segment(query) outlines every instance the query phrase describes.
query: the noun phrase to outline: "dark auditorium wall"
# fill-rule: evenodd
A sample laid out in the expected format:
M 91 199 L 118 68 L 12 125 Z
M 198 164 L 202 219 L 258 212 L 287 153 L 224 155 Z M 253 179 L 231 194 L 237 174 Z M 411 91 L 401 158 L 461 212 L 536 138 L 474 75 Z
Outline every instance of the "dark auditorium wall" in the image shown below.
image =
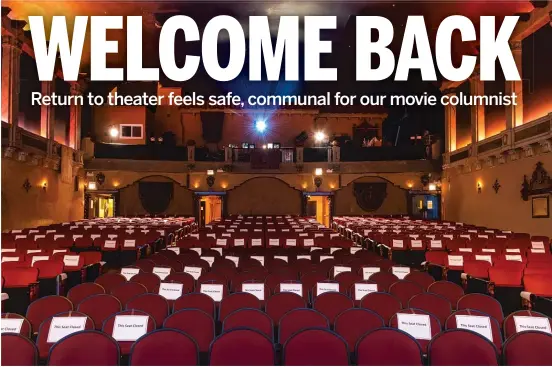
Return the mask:
M 374 176 L 372 177 L 362 177 L 355 180 L 344 187 L 336 191 L 335 196 L 335 215 L 339 216 L 348 215 L 379 215 L 402 214 L 407 214 L 407 191 L 396 186 L 391 182 L 379 177 Z M 386 188 L 387 194 L 381 206 L 376 211 L 365 211 L 358 205 L 354 193 L 354 182 L 359 183 L 387 183 Z
M 84 186 L 82 179 L 76 192 L 74 182 L 66 183 L 61 181 L 61 174 L 50 168 L 46 168 L 2 158 L 2 230 L 19 229 L 64 222 L 82 219 L 84 214 Z M 24 181 L 28 178 L 31 188 L 27 193 L 23 187 Z M 47 184 L 46 191 L 42 187 L 43 183 Z
M 173 182 L 173 197 L 168 207 L 163 214 L 173 215 L 171 214 L 192 215 L 193 213 L 193 193 L 186 188 L 181 186 L 169 178 L 161 176 L 155 176 L 142 179 L 142 182 L 148 181 L 159 182 Z M 120 190 L 120 201 L 119 208 L 121 216 L 142 215 L 148 214 L 141 204 L 139 193 L 139 181 L 138 181 Z
M 522 201 L 520 192 L 525 174 L 530 180 L 537 163 L 542 162 L 549 175 L 552 173 L 552 153 L 546 153 L 532 157 L 497 165 L 468 173 L 460 173 L 454 168 L 447 170 L 442 186 L 443 193 L 442 198 L 444 219 L 448 220 L 500 229 L 552 237 L 552 218 L 532 218 L 532 201 Z M 496 179 L 501 186 L 497 194 L 492 187 Z M 477 182 L 481 182 L 482 190 L 481 194 L 477 194 Z M 552 196 L 548 194 L 550 203 L 550 210 L 552 210 Z
M 276 178 L 264 177 L 257 177 L 249 180 L 231 190 L 228 191 L 227 201 L 228 215 L 239 214 L 259 215 L 263 214 L 272 215 L 301 215 L 301 192 L 291 187 L 286 183 Z

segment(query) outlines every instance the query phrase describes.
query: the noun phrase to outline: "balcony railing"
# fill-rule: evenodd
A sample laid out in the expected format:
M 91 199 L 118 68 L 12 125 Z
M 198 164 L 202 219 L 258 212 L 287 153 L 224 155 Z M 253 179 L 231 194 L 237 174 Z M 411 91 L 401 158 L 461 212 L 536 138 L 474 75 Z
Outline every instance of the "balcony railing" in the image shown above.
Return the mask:
M 326 147 L 314 148 L 303 148 L 303 157 L 302 162 L 350 162 L 373 161 L 410 160 L 426 159 L 425 145 L 407 145 L 405 146 L 361 147 L 352 147 L 346 146 L 340 148 L 340 159 L 332 155 L 331 148 Z M 298 163 L 297 148 L 263 149 L 254 149 L 232 148 L 226 156 L 224 150 L 218 150 L 214 152 L 202 147 L 195 147 L 195 161 L 204 162 L 250 163 L 256 166 L 264 166 L 267 161 L 272 163 L 267 166 L 276 167 L 276 163 Z M 184 146 L 165 146 L 161 144 L 143 145 L 123 145 L 96 143 L 94 147 L 94 157 L 102 159 L 166 160 L 171 161 L 188 161 L 188 148 Z
M 370 147 L 357 147 L 345 146 L 341 147 L 341 162 L 347 162 L 372 161 L 412 160 L 417 160 L 426 158 L 424 145 L 405 145 L 403 146 L 392 146 Z
M 184 146 L 168 146 L 160 144 L 140 145 L 121 145 L 113 144 L 95 143 L 94 148 L 94 158 L 115 159 L 153 160 L 182 161 L 187 161 L 187 148 Z

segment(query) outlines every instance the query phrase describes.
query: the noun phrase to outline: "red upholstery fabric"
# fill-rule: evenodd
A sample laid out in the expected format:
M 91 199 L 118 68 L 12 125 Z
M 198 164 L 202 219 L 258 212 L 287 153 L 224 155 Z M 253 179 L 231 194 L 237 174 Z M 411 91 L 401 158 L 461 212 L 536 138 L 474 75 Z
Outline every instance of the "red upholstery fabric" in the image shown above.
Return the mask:
M 400 310 L 402 309 L 402 304 L 400 300 L 396 297 L 390 294 L 381 292 L 374 292 L 368 294 L 362 298 L 361 303 L 361 308 L 365 308 L 373 311 L 383 318 L 385 324 L 388 324 L 392 316 Z
M 116 287 L 120 284 L 126 282 L 126 278 L 120 274 L 114 273 L 109 273 L 101 275 L 97 279 L 96 277 L 95 283 L 99 284 L 104 288 L 106 293 L 109 293 Z
M 504 344 L 504 360 L 507 365 L 512 366 L 546 366 L 552 364 L 552 335 L 543 332 L 535 331 L 525 331 L 514 335 Z
M 356 346 L 356 350 L 357 362 L 359 366 L 423 366 L 421 347 L 413 337 L 399 330 L 388 328 L 382 328 L 368 333 L 359 340 Z
M 445 298 L 450 302 L 452 307 L 456 308 L 458 301 L 463 295 L 464 297 L 464 292 L 463 288 L 456 284 L 451 282 L 445 281 L 437 281 L 432 284 L 428 287 L 427 292 L 433 293 L 441 296 Z
M 346 310 L 354 307 L 354 303 L 349 297 L 344 294 L 335 292 L 326 292 L 315 298 L 313 302 L 313 308 L 321 313 L 327 317 L 331 325 L 333 325 L 335 318 L 342 312 Z
M 282 317 L 279 324 L 279 343 L 283 345 L 294 333 L 307 328 L 329 328 L 329 321 L 323 314 L 311 309 L 297 309 L 289 312 Z
M 335 321 L 335 325 L 334 330 L 348 343 L 349 351 L 354 352 L 357 341 L 368 332 L 385 326 L 384 321 L 381 317 L 374 312 L 369 310 L 354 308 L 345 311 L 338 315 Z
M 92 295 L 100 294 L 104 294 L 105 292 L 104 288 L 100 285 L 96 283 L 82 283 L 70 289 L 66 297 L 76 306 L 83 300 L 88 297 Z
M 216 309 L 214 300 L 209 296 L 205 294 L 199 293 L 184 294 L 175 301 L 173 307 L 173 312 L 184 309 L 199 309 L 214 317 L 215 315 L 215 309 Z
M 41 323 L 48 318 L 62 312 L 71 311 L 73 310 L 73 304 L 67 298 L 60 296 L 49 296 L 38 299 L 30 304 L 27 310 L 26 318 L 28 319 L 34 332 L 38 332 Z
M 167 317 L 162 327 L 179 330 L 184 332 L 193 338 L 197 342 L 200 352 L 207 352 L 211 343 L 215 336 L 215 325 L 212 315 L 197 309 L 185 309 L 176 312 Z
M 482 294 L 469 294 L 464 296 L 458 301 L 457 308 L 458 310 L 467 309 L 473 309 L 481 311 L 488 314 L 493 317 L 501 324 L 504 318 L 502 308 L 500 303 L 495 299 L 489 296 Z
M 1 364 L 4 366 L 32 366 L 37 365 L 38 353 L 37 347 L 35 345 L 31 340 L 21 335 L 15 334 L 1 334 Z
M 275 361 L 275 351 L 271 340 L 264 335 L 256 331 L 249 329 L 234 329 L 219 336 L 212 344 L 210 348 L 209 357 L 210 365 L 215 366 L 263 366 L 274 365 Z
M 119 364 L 119 348 L 115 340 L 107 335 L 97 331 L 90 331 L 86 330 L 72 334 L 56 343 L 51 349 L 48 361 L 48 365 L 68 366 L 88 366 L 92 365 L 101 366 L 111 366 Z
M 166 299 L 160 295 L 156 294 L 149 293 L 145 294 L 142 294 L 135 297 L 128 301 L 125 306 L 125 310 L 138 310 L 143 311 L 147 313 L 153 317 L 158 328 L 161 327 L 165 319 L 169 313 L 169 305 Z
M 300 296 L 294 293 L 286 292 L 275 294 L 269 298 L 266 302 L 265 307 L 266 312 L 273 321 L 274 325 L 278 325 L 281 318 L 288 312 L 295 309 L 306 308 L 306 303 L 304 299 Z
M 456 329 L 446 331 L 433 338 L 429 346 L 428 353 L 429 363 L 434 366 L 497 366 L 498 362 L 496 349 L 492 343 L 480 335 L 467 330 Z
M 412 297 L 408 303 L 408 308 L 415 308 L 423 310 L 428 312 L 436 316 L 441 324 L 441 325 L 445 325 L 446 319 L 451 315 L 452 311 L 451 303 L 445 298 L 435 294 L 429 293 L 422 293 L 416 295 Z
M 129 365 L 138 366 L 190 366 L 198 364 L 198 347 L 196 343 L 190 336 L 179 330 L 161 329 L 145 335 L 136 341 L 131 350 Z
M 326 329 L 305 329 L 295 334 L 288 339 L 284 346 L 283 353 L 283 364 L 294 366 L 341 366 L 349 364 L 348 346 L 346 342 L 336 334 Z
M 121 302 L 114 296 L 106 294 L 99 294 L 88 297 L 79 303 L 77 307 L 77 311 L 81 312 L 91 317 L 94 322 L 96 330 L 101 330 L 103 323 L 109 316 L 122 310 Z

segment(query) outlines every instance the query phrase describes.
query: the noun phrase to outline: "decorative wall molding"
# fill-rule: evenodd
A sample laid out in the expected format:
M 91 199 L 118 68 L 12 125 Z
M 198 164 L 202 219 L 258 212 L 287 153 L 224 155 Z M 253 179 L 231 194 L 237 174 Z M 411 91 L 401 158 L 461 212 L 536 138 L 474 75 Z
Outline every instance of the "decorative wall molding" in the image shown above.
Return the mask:
M 521 192 L 521 196 L 524 201 L 528 201 L 530 196 L 535 195 L 552 194 L 552 178 L 544 168 L 543 162 L 538 162 L 532 174 L 530 179 L 528 179 L 527 175 L 524 175 L 523 180 Z

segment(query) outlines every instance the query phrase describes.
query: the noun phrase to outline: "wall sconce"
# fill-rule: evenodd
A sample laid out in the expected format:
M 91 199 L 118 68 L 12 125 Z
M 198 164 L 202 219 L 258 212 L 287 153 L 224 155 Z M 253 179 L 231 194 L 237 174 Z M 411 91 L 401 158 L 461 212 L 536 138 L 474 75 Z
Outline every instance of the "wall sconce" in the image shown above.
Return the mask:
M 223 182 L 222 184 L 221 182 L 221 188 L 226 189 L 228 187 L 228 183 L 227 182 Z
M 207 170 L 207 175 L 206 182 L 209 188 L 209 190 L 211 190 L 213 185 L 214 185 L 215 181 L 214 172 L 214 170 Z
M 47 183 L 45 180 L 42 185 L 43 192 L 44 191 L 48 190 L 47 189 Z
M 411 189 L 413 186 L 414 185 L 412 181 L 407 181 L 407 182 L 406 184 L 409 189 Z
M 32 186 L 29 181 L 28 178 L 24 181 L 24 182 L 22 186 L 26 191 L 28 194 L 29 190 L 33 187 Z
M 492 187 L 493 187 L 493 188 L 495 192 L 496 195 L 501 187 L 500 183 L 499 183 L 498 179 L 496 179 Z
M 482 190 L 482 187 L 481 182 L 477 182 L 477 190 L 478 194 L 481 194 Z
M 316 168 L 315 171 L 314 184 L 316 187 L 317 191 L 318 191 L 323 181 L 322 176 L 323 172 L 322 168 Z

